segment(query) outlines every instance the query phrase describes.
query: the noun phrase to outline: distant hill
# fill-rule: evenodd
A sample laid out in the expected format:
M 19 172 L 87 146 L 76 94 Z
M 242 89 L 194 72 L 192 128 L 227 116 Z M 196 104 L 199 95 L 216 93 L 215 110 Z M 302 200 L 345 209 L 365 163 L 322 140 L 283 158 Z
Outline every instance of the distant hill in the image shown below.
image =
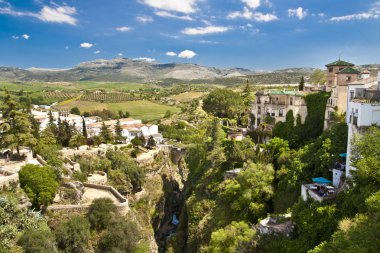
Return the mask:
M 241 68 L 233 68 L 225 69 L 201 66 L 196 64 L 173 63 L 163 64 L 138 60 L 133 60 L 125 58 L 107 60 L 98 60 L 82 63 L 70 69 L 46 69 L 36 68 L 24 69 L 9 67 L 0 67 L 0 79 L 24 81 L 63 82 L 88 81 L 125 82 L 155 83 L 168 85 L 178 83 L 207 83 L 231 85 L 240 83 L 248 79 L 251 83 L 266 84 L 286 84 L 298 82 L 301 76 L 308 78 L 315 69 L 311 68 L 290 68 L 268 72 L 258 71 Z M 365 65 L 359 67 L 373 70 L 380 69 L 380 65 L 375 64 Z

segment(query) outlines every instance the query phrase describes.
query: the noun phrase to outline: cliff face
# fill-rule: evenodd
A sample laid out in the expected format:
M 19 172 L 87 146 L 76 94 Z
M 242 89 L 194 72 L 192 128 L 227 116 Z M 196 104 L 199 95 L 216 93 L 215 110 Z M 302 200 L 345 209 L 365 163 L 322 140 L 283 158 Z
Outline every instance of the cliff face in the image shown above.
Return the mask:
M 170 150 L 159 153 L 151 164 L 145 166 L 146 172 L 146 176 L 142 191 L 134 195 L 130 200 L 131 214 L 132 218 L 137 220 L 140 225 L 144 237 L 150 244 L 145 246 L 152 252 L 165 252 L 167 239 L 176 233 L 179 224 L 172 221 L 180 218 L 184 201 L 183 192 L 185 189 L 186 180 L 188 172 L 185 164 L 181 156 L 176 155 L 175 160 Z

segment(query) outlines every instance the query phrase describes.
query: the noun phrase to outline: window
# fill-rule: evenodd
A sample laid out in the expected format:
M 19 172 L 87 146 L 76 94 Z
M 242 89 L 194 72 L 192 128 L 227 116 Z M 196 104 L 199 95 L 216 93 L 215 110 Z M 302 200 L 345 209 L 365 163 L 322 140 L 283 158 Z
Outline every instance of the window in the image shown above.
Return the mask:
M 349 77 L 346 77 L 346 80 L 349 82 L 351 82 L 351 76 L 347 76 Z
M 333 72 L 333 68 L 331 67 L 328 69 L 331 74 Z
M 293 105 L 293 98 L 291 96 L 290 101 L 290 105 Z
M 350 98 L 351 100 L 354 96 L 354 91 L 351 91 L 350 94 Z
M 273 109 L 271 112 L 271 116 L 275 116 L 275 111 Z
M 283 109 L 280 109 L 279 112 L 279 117 L 283 117 Z

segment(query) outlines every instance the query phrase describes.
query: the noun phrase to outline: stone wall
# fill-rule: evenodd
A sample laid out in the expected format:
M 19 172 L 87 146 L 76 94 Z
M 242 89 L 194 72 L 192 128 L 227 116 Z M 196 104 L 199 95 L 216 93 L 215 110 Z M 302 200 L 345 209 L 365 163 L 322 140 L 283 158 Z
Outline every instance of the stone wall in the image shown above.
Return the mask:
M 87 183 L 83 183 L 84 186 L 90 188 L 109 191 L 110 192 L 117 198 L 120 203 L 116 204 L 116 209 L 118 214 L 122 216 L 126 215 L 129 211 L 129 204 L 128 199 L 124 198 L 117 190 L 110 186 L 102 185 Z M 88 205 L 60 205 L 50 206 L 47 208 L 47 212 L 48 212 L 61 215 L 64 214 L 85 214 L 88 212 L 90 205 L 86 204 Z
M 37 160 L 41 165 L 46 166 L 47 164 L 47 163 L 41 156 L 37 154 L 36 157 Z
M 96 184 L 100 184 L 103 185 L 107 183 L 107 173 L 106 173 L 102 171 L 94 171 L 93 175 L 97 175 L 94 177 L 88 177 L 87 182 L 88 180 L 88 183 Z
M 19 174 L 17 173 L 11 172 L 4 170 L 0 170 L 0 190 L 2 190 L 14 185 L 17 186 L 19 182 Z

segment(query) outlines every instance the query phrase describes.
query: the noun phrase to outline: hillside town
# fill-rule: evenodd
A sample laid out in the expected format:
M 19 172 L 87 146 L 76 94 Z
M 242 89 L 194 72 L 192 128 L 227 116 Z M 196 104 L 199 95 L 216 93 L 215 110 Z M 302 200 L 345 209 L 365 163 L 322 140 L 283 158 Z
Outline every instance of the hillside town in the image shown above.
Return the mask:
M 106 118 L 94 115 L 72 113 L 76 111 L 59 108 L 56 103 L 51 105 L 26 105 L 14 101 L 18 98 L 7 91 L 1 113 L 0 188 L 4 193 L 15 192 L 17 207 L 21 210 L 32 210 L 33 215 L 50 219 L 78 215 L 95 226 L 100 225 L 90 219 L 95 206 L 106 202 L 113 206 L 113 215 L 119 219 L 134 216 L 140 226 L 154 226 L 154 234 L 141 235 L 149 244 L 150 253 L 173 247 L 170 237 L 182 238 L 184 217 L 199 222 L 199 218 L 183 210 L 185 195 L 191 181 L 206 185 L 211 184 L 208 173 L 212 173 L 219 185 L 217 190 L 212 190 L 218 205 L 202 212 L 220 212 L 220 207 L 236 212 L 247 209 L 246 220 L 254 220 L 251 226 L 243 225 L 246 233 L 256 233 L 262 238 L 280 237 L 290 241 L 303 237 L 296 232 L 300 227 L 296 209 L 304 203 L 312 203 L 313 208 L 335 205 L 344 194 L 349 194 L 357 177 L 357 171 L 362 169 L 358 163 L 357 141 L 372 133 L 374 126 L 380 127 L 380 74 L 356 69 L 354 64 L 340 60 L 327 64 L 323 73 L 326 78 L 324 83 L 309 83 L 302 77 L 298 87 L 269 88 L 265 87 L 252 91 L 248 80 L 240 93 L 229 89 L 215 89 L 201 97 L 197 103 L 190 102 L 182 112 L 150 123 L 129 117 L 114 116 Z M 138 206 L 159 212 L 152 224 L 145 224 L 146 217 Z M 192 208 L 200 208 L 202 196 L 191 195 L 187 203 Z M 194 238 L 188 238 L 193 253 L 199 249 Z M 273 193 L 272 183 L 276 176 L 278 196 Z M 185 233 L 195 235 L 190 223 Z M 266 192 L 258 198 L 253 191 Z M 108 217 L 106 222 L 120 222 Z M 261 241 L 254 236 L 248 240 Z M 268 204 L 269 198 L 273 203 L 273 208 Z M 195 191 L 212 191 L 206 188 Z M 205 172 L 210 168 L 215 168 L 212 172 Z M 209 245 L 201 248 L 209 250 Z M 294 211 L 288 211 L 294 205 Z M 252 203 L 259 205 L 253 208 Z

